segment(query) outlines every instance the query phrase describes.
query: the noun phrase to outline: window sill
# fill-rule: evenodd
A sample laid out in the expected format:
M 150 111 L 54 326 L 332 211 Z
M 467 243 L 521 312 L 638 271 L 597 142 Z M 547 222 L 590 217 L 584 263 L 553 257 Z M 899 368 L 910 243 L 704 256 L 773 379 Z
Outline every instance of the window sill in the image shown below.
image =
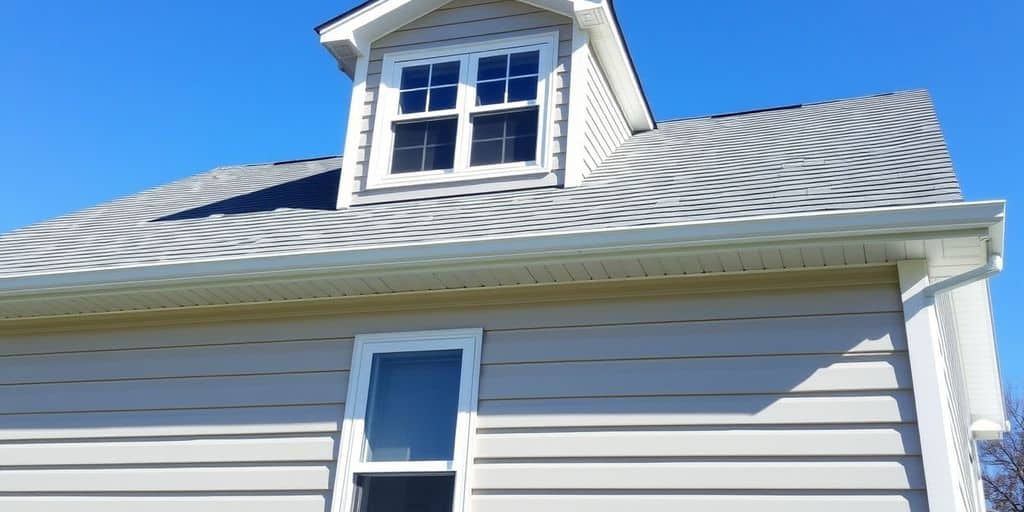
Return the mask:
M 467 171 L 450 173 L 442 178 L 435 174 L 420 180 L 399 183 L 391 182 L 380 185 L 362 188 L 354 192 L 351 204 L 353 206 L 404 201 L 504 192 L 525 189 L 549 187 L 556 187 L 561 185 L 563 173 L 536 166 L 511 169 L 488 169 L 486 173 L 481 169 L 475 169 L 471 172 Z
M 396 189 L 429 185 L 434 186 L 446 184 L 454 184 L 499 178 L 539 177 L 551 173 L 548 168 L 538 165 L 496 165 L 470 169 L 442 171 L 431 171 L 411 173 L 404 175 L 390 175 L 376 181 L 367 183 L 364 190 Z

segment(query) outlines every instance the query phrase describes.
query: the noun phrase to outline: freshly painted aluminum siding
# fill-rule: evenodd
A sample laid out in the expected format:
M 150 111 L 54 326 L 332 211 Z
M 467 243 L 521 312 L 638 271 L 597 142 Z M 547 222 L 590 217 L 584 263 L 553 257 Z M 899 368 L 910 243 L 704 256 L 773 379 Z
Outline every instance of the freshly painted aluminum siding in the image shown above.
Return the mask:
M 694 508 L 729 512 L 754 509 L 771 512 L 836 511 L 904 512 L 925 510 L 921 461 L 899 298 L 891 268 L 849 274 L 841 286 L 822 288 L 796 272 L 749 289 L 735 284 L 701 293 L 681 293 L 673 296 L 623 299 L 612 294 L 589 301 L 411 311 L 363 315 L 0 338 L 0 509 L 5 511 L 214 510 L 235 505 L 250 510 L 325 511 L 354 334 L 477 326 L 486 329 L 472 480 L 474 510 L 480 512 L 580 510 L 610 511 L 633 507 L 656 512 Z
M 487 235 L 494 236 L 733 218 L 761 214 L 781 214 L 961 201 L 962 197 L 931 102 L 923 90 L 809 105 L 798 108 L 714 118 L 701 118 L 659 123 L 659 129 L 631 137 L 578 187 L 508 191 L 482 195 L 357 206 L 334 211 L 340 159 L 229 167 L 214 170 L 0 236 L 0 276 L 69 271 L 86 268 L 151 264 L 199 259 L 240 257 L 430 241 Z
M 568 94 L 572 31 L 572 19 L 514 0 L 456 0 L 372 43 L 366 83 L 366 99 L 357 165 L 353 190 L 358 198 L 365 189 L 366 167 L 369 163 L 370 147 L 374 143 L 373 130 L 384 54 L 393 52 L 484 41 L 505 37 L 554 31 L 559 31 L 559 59 L 555 64 L 554 124 L 552 146 L 552 172 L 563 173 L 565 165 L 566 128 L 568 120 Z M 388 197 L 402 198 L 392 191 Z

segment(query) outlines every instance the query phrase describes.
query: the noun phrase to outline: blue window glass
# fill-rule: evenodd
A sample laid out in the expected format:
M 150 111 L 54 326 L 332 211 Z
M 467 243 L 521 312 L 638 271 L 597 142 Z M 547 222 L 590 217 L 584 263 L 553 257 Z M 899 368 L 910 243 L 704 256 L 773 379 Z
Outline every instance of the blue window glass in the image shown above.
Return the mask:
M 359 475 L 356 479 L 355 512 L 451 512 L 454 498 L 454 475 Z
M 461 64 L 458 60 L 425 65 L 406 66 L 401 70 L 399 108 L 400 113 L 405 114 L 454 109 L 457 103 L 459 74 Z
M 470 165 L 477 166 L 516 162 L 527 162 L 536 160 L 538 120 L 538 109 L 532 109 L 475 116 L 472 121 L 473 131 Z
M 445 118 L 445 119 L 398 123 L 394 127 L 394 147 L 391 168 L 392 173 L 403 173 L 433 170 L 451 169 L 454 165 L 455 144 L 457 128 L 457 118 Z
M 535 100 L 537 96 L 537 87 L 539 79 L 539 63 L 540 51 L 532 51 L 480 58 L 477 64 L 476 105 L 493 105 L 502 103 Z
M 373 355 L 365 423 L 366 446 L 363 457 L 366 462 L 375 462 L 452 460 L 457 419 L 462 357 L 462 350 L 383 353 Z

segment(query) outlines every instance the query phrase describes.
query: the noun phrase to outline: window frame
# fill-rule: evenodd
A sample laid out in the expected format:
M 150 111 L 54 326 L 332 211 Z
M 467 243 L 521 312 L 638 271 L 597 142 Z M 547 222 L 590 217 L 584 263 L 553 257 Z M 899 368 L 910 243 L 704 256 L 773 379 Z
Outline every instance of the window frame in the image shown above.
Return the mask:
M 558 30 L 496 39 L 490 41 L 388 53 L 383 56 L 375 109 L 372 136 L 366 168 L 365 189 L 373 189 L 474 180 L 498 177 L 549 173 L 551 163 L 551 137 L 555 104 L 555 69 L 558 61 L 559 35 Z M 472 139 L 472 116 L 482 114 L 525 109 L 538 108 L 537 156 L 534 162 L 516 162 L 470 167 Z M 455 145 L 454 165 L 452 169 L 411 172 L 391 174 L 394 143 L 393 123 L 435 119 L 457 115 L 458 122 Z M 537 99 L 490 105 L 476 106 L 476 71 L 479 58 L 504 53 L 514 53 L 539 49 Z M 454 60 L 460 61 L 460 70 L 456 108 L 442 111 L 399 114 L 399 97 L 402 67 L 446 62 Z
M 468 498 L 470 489 L 468 465 L 472 459 L 471 438 L 476 419 L 483 332 L 480 328 L 426 331 L 364 334 L 355 336 L 343 425 L 338 450 L 338 469 L 335 484 L 333 512 L 350 512 L 354 504 L 355 477 L 359 474 L 454 474 L 453 512 L 461 512 L 468 509 Z M 438 350 L 462 350 L 462 356 L 458 406 L 453 457 L 451 461 L 412 461 L 364 462 L 362 458 L 366 440 L 365 424 L 374 354 L 390 353 L 436 351 Z

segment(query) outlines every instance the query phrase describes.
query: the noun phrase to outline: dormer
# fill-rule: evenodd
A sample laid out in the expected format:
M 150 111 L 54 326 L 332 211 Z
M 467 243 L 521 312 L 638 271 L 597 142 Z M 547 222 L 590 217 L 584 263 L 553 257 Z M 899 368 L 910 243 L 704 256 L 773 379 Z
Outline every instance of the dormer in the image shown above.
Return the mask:
M 316 28 L 322 42 L 353 82 L 337 207 L 542 187 L 575 187 L 631 135 L 656 128 L 609 0 L 370 0 Z

